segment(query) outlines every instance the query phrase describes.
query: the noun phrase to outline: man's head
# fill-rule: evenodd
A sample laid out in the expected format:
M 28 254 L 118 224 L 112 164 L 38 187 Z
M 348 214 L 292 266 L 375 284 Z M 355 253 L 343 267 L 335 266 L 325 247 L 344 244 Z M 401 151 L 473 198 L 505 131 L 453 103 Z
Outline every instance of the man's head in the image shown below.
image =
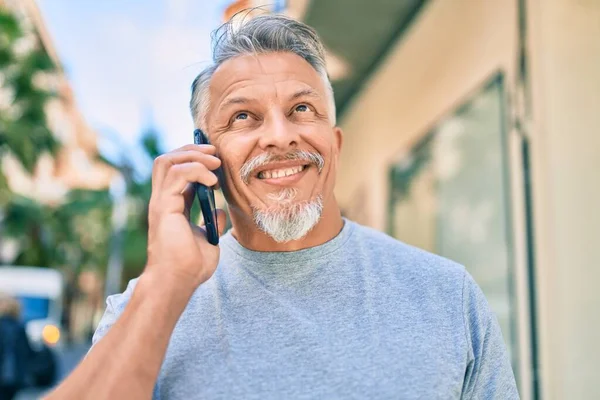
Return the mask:
M 255 18 L 236 28 L 230 21 L 213 33 L 213 64 L 200 73 L 192 85 L 191 110 L 195 125 L 203 129 L 216 147 L 223 163 L 224 191 L 233 215 L 252 218 L 259 229 L 278 242 L 285 242 L 302 238 L 315 226 L 330 204 L 335 204 L 333 197 L 336 164 L 341 146 L 341 130 L 335 126 L 335 108 L 332 89 L 326 73 L 323 47 L 314 30 L 304 24 L 282 16 L 264 15 Z

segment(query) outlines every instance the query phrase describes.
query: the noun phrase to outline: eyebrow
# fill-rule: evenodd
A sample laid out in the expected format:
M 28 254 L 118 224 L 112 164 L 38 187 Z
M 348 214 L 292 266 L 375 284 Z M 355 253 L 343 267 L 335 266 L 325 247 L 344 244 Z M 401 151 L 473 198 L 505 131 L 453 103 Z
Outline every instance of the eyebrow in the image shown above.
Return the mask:
M 256 99 L 247 98 L 247 97 L 240 96 L 238 97 L 233 97 L 228 99 L 219 106 L 219 110 L 222 110 L 232 105 L 242 104 L 246 104 L 251 103 L 256 101 Z M 303 97 L 312 97 L 317 99 L 321 98 L 320 94 L 314 90 L 310 88 L 299 90 L 299 91 L 290 96 L 289 100 L 291 101 Z
M 231 105 L 240 104 L 246 104 L 254 101 L 254 100 L 244 97 L 234 97 L 227 99 L 225 102 L 220 105 L 219 109 L 223 109 Z
M 302 97 L 306 97 L 321 98 L 320 94 L 314 90 L 310 88 L 306 88 L 299 91 L 290 96 L 290 100 L 295 100 Z

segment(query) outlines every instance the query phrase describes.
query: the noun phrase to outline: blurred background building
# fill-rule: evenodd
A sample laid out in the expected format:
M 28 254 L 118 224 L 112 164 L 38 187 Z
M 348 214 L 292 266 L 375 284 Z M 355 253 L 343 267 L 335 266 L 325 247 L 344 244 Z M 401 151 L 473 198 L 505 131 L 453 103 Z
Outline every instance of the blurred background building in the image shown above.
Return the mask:
M 596 0 L 443 0 L 361 1 L 357 0 L 219 1 L 203 3 L 202 16 L 217 9 L 214 25 L 249 7 L 261 7 L 255 12 L 283 12 L 316 28 L 326 45 L 328 67 L 335 91 L 339 123 L 345 134 L 336 194 L 346 216 L 404 241 L 463 263 L 482 288 L 499 319 L 523 399 L 600 399 L 596 370 L 600 362 L 600 346 L 598 342 L 600 294 L 595 290 L 600 274 L 594 251 L 600 236 L 600 180 L 597 176 L 600 164 L 600 2 Z M 77 338 L 84 339 L 92 328 L 104 293 L 110 293 L 142 270 L 145 261 L 147 200 L 151 191 L 149 177 L 135 172 L 141 162 L 128 159 L 124 146 L 116 145 L 124 154 L 109 161 L 97 153 L 97 134 L 83 119 L 47 29 L 33 0 L 0 0 L 0 9 L 18 17 L 26 38 L 18 42 L 14 54 L 30 54 L 36 47 L 50 62 L 37 62 L 36 85 L 49 95 L 36 126 L 48 129 L 51 139 L 41 133 L 28 145 L 10 138 L 0 143 L 0 231 L 1 263 L 55 268 L 62 271 L 82 309 L 71 313 L 83 323 L 66 322 Z M 150 120 L 140 138 L 147 166 L 161 151 L 161 134 Z M 0 124 L 14 119 L 14 93 L 0 90 Z M 181 40 L 176 50 L 190 51 L 186 38 L 200 33 L 175 32 L 173 24 L 160 35 Z M 174 21 L 183 24 L 184 5 L 197 11 L 192 2 L 163 1 L 173 6 Z M 116 28 L 148 43 L 152 39 L 123 24 Z M 10 81 L 0 48 L 0 72 L 4 86 Z M 175 43 L 159 41 L 157 49 L 171 49 Z M 8 133 L 25 128 L 9 124 Z M 174 126 L 181 123 L 180 117 L 172 119 Z

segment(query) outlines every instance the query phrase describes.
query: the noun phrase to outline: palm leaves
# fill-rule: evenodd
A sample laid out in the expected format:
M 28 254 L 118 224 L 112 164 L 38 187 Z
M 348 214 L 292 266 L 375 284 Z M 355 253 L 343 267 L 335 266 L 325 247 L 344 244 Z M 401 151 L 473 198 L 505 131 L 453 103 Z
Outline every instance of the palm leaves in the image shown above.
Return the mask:
M 39 40 L 34 32 L 26 32 L 22 30 L 19 23 L 14 16 L 0 8 L 0 72 L 0 158 L 8 150 L 20 161 L 27 171 L 32 172 L 40 155 L 45 151 L 55 154 L 59 146 L 55 137 L 47 126 L 45 108 L 47 100 L 55 95 L 50 86 L 48 75 L 55 71 L 56 67 L 46 52 L 41 48 Z

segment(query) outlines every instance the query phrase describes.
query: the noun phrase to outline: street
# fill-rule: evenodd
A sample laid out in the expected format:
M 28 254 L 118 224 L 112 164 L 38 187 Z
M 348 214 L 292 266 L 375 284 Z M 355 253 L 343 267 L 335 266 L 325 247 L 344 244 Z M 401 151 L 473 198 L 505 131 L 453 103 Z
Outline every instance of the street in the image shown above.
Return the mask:
M 85 355 L 89 349 L 90 343 L 84 343 L 74 344 L 69 347 L 65 347 L 59 353 L 59 381 L 63 379 L 70 371 L 72 371 L 79 362 Z M 18 400 L 26 400 L 39 399 L 48 389 L 29 388 L 20 392 L 16 398 Z

